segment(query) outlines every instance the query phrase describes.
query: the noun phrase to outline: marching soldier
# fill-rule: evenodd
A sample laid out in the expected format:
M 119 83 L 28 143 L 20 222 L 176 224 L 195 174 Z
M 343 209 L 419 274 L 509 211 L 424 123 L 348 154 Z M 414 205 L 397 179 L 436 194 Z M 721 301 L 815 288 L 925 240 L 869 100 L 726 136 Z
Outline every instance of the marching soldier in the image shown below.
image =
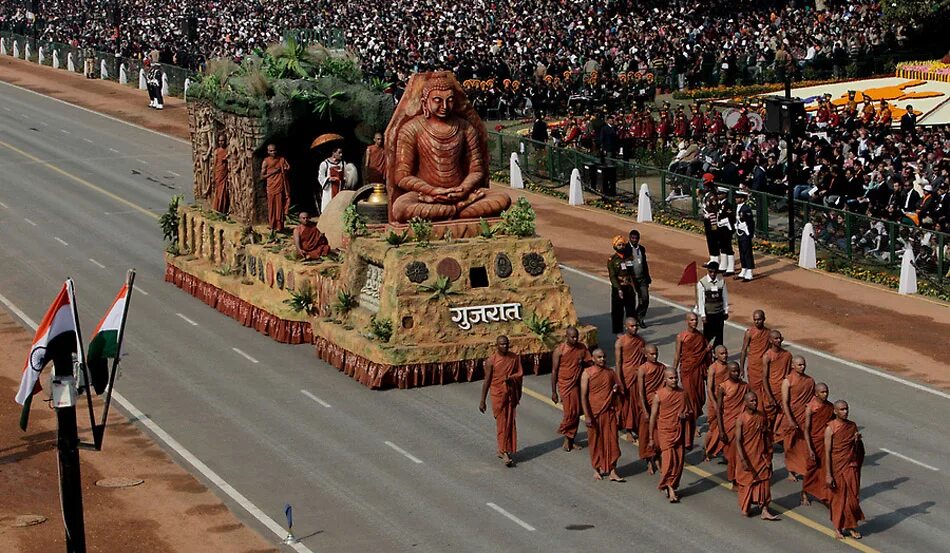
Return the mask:
M 741 266 L 742 270 L 735 278 L 744 282 L 748 282 L 752 280 L 752 271 L 755 267 L 754 263 L 752 241 L 755 226 L 753 210 L 748 201 L 748 193 L 740 190 L 735 195 L 738 204 L 736 216 L 736 233 Z
M 719 253 L 719 266 L 723 269 L 726 276 L 735 274 L 735 257 L 732 242 L 736 221 L 736 213 L 735 206 L 728 199 L 728 194 L 729 190 L 720 186 L 717 191 L 718 200 L 717 227 L 717 241 Z
M 708 261 L 703 267 L 707 267 L 709 263 L 715 262 L 719 262 L 719 251 L 717 230 L 718 204 L 718 200 L 715 187 L 713 174 L 709 173 L 705 173 L 702 178 L 703 182 L 703 189 L 697 190 L 697 194 L 702 194 L 701 201 L 701 212 L 708 251 L 710 256 Z

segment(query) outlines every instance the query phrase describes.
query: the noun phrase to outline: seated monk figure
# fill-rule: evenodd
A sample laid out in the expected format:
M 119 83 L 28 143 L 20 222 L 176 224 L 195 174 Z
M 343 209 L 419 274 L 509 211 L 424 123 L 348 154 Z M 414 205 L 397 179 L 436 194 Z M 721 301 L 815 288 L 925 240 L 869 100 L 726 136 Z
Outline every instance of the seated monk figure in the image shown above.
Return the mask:
M 482 123 L 468 102 L 460 86 L 451 73 L 414 74 L 387 131 L 387 179 L 390 192 L 390 221 L 404 223 L 415 217 L 435 221 L 496 216 L 510 205 L 511 199 L 505 192 L 488 189 L 488 165 L 487 136 Z
M 299 213 L 300 223 L 295 228 L 293 234 L 294 244 L 298 253 L 305 259 L 316 260 L 330 253 L 330 247 L 326 238 L 318 229 L 316 224 L 311 221 L 309 213 L 303 211 Z

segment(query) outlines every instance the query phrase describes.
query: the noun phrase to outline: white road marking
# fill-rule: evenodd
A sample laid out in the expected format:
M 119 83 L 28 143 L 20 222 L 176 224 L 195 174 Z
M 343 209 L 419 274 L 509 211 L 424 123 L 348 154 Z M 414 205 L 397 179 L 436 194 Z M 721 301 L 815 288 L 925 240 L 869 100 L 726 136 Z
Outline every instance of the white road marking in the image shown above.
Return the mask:
M 68 243 L 62 239 L 58 237 L 54 237 L 54 241 L 55 240 L 60 243 L 64 246 L 68 246 Z
M 133 289 L 139 293 L 140 293 L 145 296 L 146 296 L 150 295 L 144 290 L 137 285 L 133 285 Z
M 3 209 L 8 209 L 8 207 L 5 203 L 1 202 L 0 203 L 0 207 L 5 208 Z
M 64 129 L 60 129 L 63 134 L 71 134 L 71 131 L 66 130 Z
M 28 218 L 24 218 L 24 222 L 25 221 L 32 226 L 37 226 L 37 223 Z
M 4 106 L 3 109 L 8 112 L 9 112 L 12 110 L 8 107 Z
M 256 364 L 260 362 L 258 360 L 239 349 L 235 347 L 231 349 L 251 362 Z
M 308 397 L 319 404 L 326 408 L 330 408 L 331 406 L 329 403 L 323 400 L 306 390 L 301 390 L 301 393 Z
M 83 137 L 82 140 L 85 142 L 92 144 L 94 143 L 93 141 L 87 138 Z
M 887 453 L 932 471 L 939 471 L 938 468 L 916 460 L 900 453 L 885 448 L 881 448 L 881 450 Z
M 526 530 L 531 532 L 535 531 L 535 528 L 496 504 L 489 501 L 486 505 L 497 512 L 514 522 Z
M 270 517 L 222 478 L 142 412 L 123 396 L 117 392 L 113 391 L 113 397 L 120 407 L 126 411 L 132 421 L 137 421 L 150 431 L 156 438 L 178 454 L 183 459 L 208 480 L 278 537 L 282 538 L 286 536 L 286 529 Z M 5 297 L 0 294 L 0 302 L 18 317 L 34 331 L 39 327 L 36 322 Z M 299 542 L 290 546 L 299 553 L 314 553 L 309 548 Z
M 174 177 L 180 177 L 181 175 L 175 172 L 168 170 L 166 172 Z
M 14 84 L 3 82 L 2 84 L 19 90 L 23 92 L 39 96 L 44 99 L 62 104 L 70 107 L 79 110 L 125 125 L 159 136 L 165 139 L 176 141 L 188 145 L 192 143 L 188 140 L 176 137 L 126 121 L 120 119 L 112 116 L 97 112 L 91 109 L 76 105 L 57 98 L 52 97 Z M 10 108 L 4 107 L 5 111 L 10 111 Z
M 140 163 L 145 165 L 149 165 L 150 164 L 146 161 L 141 159 L 136 159 L 136 161 Z
M 388 446 L 416 464 L 423 464 L 422 460 L 414 456 L 405 450 L 390 441 L 383 442 Z
M 950 394 L 921 384 L 898 377 L 889 373 L 866 366 L 856 362 L 849 361 L 821 351 L 785 339 L 785 345 L 798 349 L 806 353 L 862 371 L 906 386 L 921 391 L 946 399 L 950 400 Z M 606 279 L 560 263 L 559 268 L 609 286 L 610 282 Z M 692 311 L 689 308 L 662 298 L 656 297 L 657 302 L 685 312 Z M 727 326 L 744 331 L 745 327 L 731 321 L 725 321 Z
M 20 116 L 25 119 L 29 118 L 28 117 L 28 115 L 24 113 L 21 113 Z
M 176 313 L 176 315 L 193 326 L 199 326 L 198 323 L 190 319 L 184 315 L 180 313 Z
M 109 150 L 110 151 L 114 153 L 121 153 L 118 150 L 110 147 Z
M 106 266 L 96 260 L 92 258 L 89 258 L 89 261 L 93 264 L 103 269 L 106 269 Z
M 48 123 L 41 121 L 40 120 L 39 124 L 44 127 L 48 127 Z

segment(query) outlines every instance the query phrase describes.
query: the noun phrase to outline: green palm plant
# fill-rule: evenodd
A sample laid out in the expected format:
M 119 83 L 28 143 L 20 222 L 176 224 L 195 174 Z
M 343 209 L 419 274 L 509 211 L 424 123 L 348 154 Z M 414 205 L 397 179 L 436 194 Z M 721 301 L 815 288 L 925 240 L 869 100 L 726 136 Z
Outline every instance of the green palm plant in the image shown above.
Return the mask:
M 419 292 L 427 292 L 431 294 L 429 298 L 430 301 L 442 298 L 446 298 L 451 295 L 459 295 L 458 291 L 452 289 L 452 281 L 446 276 L 440 276 L 431 284 L 420 284 L 417 288 Z
M 341 91 L 337 91 L 330 93 L 322 91 L 318 91 L 310 96 L 313 107 L 313 112 L 321 118 L 329 122 L 332 122 L 335 114 L 339 114 L 342 105 L 346 100 L 346 93 Z
M 288 37 L 285 41 L 268 48 L 265 58 L 265 65 L 270 76 L 275 79 L 298 78 L 307 78 L 314 74 L 317 68 L 313 55 L 305 46 L 293 37 Z

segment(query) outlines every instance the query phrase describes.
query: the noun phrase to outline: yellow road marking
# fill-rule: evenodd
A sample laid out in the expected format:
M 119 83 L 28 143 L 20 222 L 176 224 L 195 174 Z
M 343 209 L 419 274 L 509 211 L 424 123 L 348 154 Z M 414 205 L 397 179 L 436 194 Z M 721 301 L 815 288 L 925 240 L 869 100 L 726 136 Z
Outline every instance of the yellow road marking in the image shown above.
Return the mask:
M 136 204 L 82 178 L 72 174 L 58 167 L 14 146 L 4 141 L 0 141 L 0 146 L 4 147 L 52 171 L 70 179 L 134 210 L 144 214 L 154 219 L 160 219 L 158 215 Z
M 818 522 L 791 509 L 787 509 L 773 502 L 770 506 L 775 512 L 829 537 L 834 538 L 834 530 Z M 691 464 L 685 464 L 684 469 L 704 479 L 714 482 L 718 486 L 728 490 L 732 490 L 731 484 L 719 477 L 703 469 Z M 551 398 L 524 386 L 523 394 L 559 410 L 563 410 L 562 406 L 553 402 Z M 881 552 L 853 538 L 848 537 L 839 541 L 863 553 L 881 553 Z

